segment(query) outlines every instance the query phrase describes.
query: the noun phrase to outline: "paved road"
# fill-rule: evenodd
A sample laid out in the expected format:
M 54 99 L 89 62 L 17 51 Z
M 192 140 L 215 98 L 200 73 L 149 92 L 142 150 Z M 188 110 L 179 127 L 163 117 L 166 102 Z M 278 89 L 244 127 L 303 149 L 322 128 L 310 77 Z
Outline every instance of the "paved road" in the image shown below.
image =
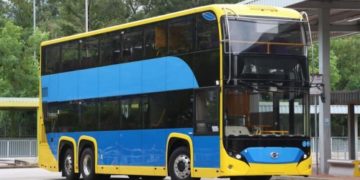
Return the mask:
M 66 178 L 62 178 L 60 173 L 49 172 L 49 171 L 43 169 L 37 168 L 17 168 L 11 169 L 7 168 L 1 169 L 0 167 L 0 180 L 63 180 Z M 326 179 L 337 180 L 352 180 L 354 179 L 350 177 L 343 178 L 339 177 L 337 178 L 332 178 L 316 177 L 312 178 L 296 177 L 273 177 L 272 180 L 322 180 Z M 126 176 L 112 176 L 112 178 L 110 179 L 117 180 L 128 180 Z M 204 180 L 218 180 L 216 179 L 201 179 Z M 223 180 L 230 180 L 228 179 L 220 179 Z M 171 180 L 168 178 L 166 178 L 166 180 Z M 355 179 L 359 180 L 360 179 L 354 178 Z
M 38 168 L 12 168 L 14 169 L 7 168 L 1 169 L 0 167 L 0 180 L 63 180 L 66 178 L 61 177 L 61 173 L 54 172 L 50 172 L 46 170 Z M 128 180 L 126 176 L 112 176 L 111 180 L 112 179 L 117 180 Z
M 20 168 L 10 169 L 6 168 L 4 169 L 0 169 L 0 179 L 3 180 L 62 180 L 66 179 L 60 176 L 62 175 L 59 173 L 50 172 L 46 170 L 38 168 Z M 111 180 L 112 179 L 116 180 L 128 180 L 126 176 L 112 176 Z M 206 179 L 209 180 L 216 180 L 214 179 Z
M 35 168 L 17 168 L 13 169 L 3 168 L 5 169 L 0 169 L 0 179 L 3 180 L 58 180 L 63 179 L 65 178 L 61 178 L 61 174 L 59 173 L 55 173 L 47 171 L 43 169 Z

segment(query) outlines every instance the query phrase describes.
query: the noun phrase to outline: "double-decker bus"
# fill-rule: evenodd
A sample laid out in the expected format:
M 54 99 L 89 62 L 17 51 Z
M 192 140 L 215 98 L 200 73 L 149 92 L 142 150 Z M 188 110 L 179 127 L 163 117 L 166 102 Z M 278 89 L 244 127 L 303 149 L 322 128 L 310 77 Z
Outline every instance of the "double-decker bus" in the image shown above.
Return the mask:
M 80 175 L 85 179 L 105 179 L 113 175 L 127 175 L 132 179 L 151 179 L 169 176 L 174 180 L 187 180 L 199 178 L 230 177 L 234 179 L 268 179 L 273 175 L 293 175 L 306 176 L 311 174 L 311 162 L 308 118 L 309 114 L 308 65 L 306 55 L 306 40 L 305 21 L 301 14 L 295 10 L 265 6 L 228 5 L 204 6 L 129 23 L 43 42 L 41 46 L 41 81 L 40 85 L 41 101 L 38 119 L 38 142 L 39 166 L 52 171 L 60 171 L 68 179 L 78 179 Z

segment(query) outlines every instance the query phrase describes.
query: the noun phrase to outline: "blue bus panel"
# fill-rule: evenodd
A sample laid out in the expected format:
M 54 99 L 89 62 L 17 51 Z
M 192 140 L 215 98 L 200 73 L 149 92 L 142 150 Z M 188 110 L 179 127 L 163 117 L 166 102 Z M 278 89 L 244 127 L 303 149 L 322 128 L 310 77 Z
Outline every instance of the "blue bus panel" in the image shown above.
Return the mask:
M 176 90 L 198 88 L 199 86 L 192 70 L 182 59 L 175 57 L 161 57 L 163 58 L 158 58 L 141 61 L 119 64 L 87 69 L 42 76 L 42 85 L 43 91 L 47 91 L 47 94 L 44 94 L 42 98 L 44 103 L 69 101 L 83 99 L 97 98 L 128 95 Z
M 51 150 L 55 157 L 58 157 L 58 142 L 61 136 L 66 136 L 74 138 L 76 142 L 83 135 L 94 137 L 97 141 L 98 147 L 98 164 L 102 165 L 133 166 L 166 166 L 166 149 L 167 139 L 170 133 L 176 132 L 178 133 L 187 134 L 193 139 L 194 155 L 194 167 L 217 168 L 220 166 L 219 158 L 220 160 L 219 147 L 219 136 L 192 136 L 193 128 L 181 128 L 177 129 L 166 129 L 144 130 L 132 130 L 110 131 L 73 132 L 69 133 L 48 133 L 47 136 Z

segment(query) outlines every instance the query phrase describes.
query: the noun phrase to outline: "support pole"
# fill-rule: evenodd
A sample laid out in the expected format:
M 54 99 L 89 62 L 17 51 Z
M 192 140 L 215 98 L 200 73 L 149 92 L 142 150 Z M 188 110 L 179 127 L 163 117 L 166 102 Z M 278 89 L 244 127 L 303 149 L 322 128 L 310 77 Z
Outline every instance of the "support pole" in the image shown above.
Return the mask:
M 35 34 L 36 28 L 36 0 L 33 0 L 33 34 Z M 34 50 L 33 55 L 34 59 L 36 59 L 36 50 Z
M 36 0 L 33 0 L 33 31 L 35 34 L 36 26 Z
M 354 126 L 355 142 L 355 160 L 357 160 L 359 158 L 358 153 L 357 153 L 359 149 L 358 148 L 358 116 L 357 114 L 353 115 L 355 116 Z
M 315 110 L 314 116 L 315 130 L 315 136 L 314 140 L 316 156 L 316 174 L 319 174 L 319 143 L 318 126 L 318 120 L 317 115 L 318 117 L 318 112 L 317 108 L 318 108 L 317 100 L 319 97 L 318 95 L 314 95 L 314 100 L 315 106 L 314 110 Z
M 326 8 L 320 8 L 319 11 L 319 29 L 318 33 L 319 41 L 319 70 L 320 74 L 323 74 L 324 91 L 325 101 L 324 103 L 320 101 L 319 106 L 320 104 L 319 117 L 319 144 L 320 166 L 320 172 L 326 174 L 327 174 L 329 169 L 327 161 L 329 159 L 331 159 L 331 145 L 330 141 L 331 133 L 330 105 L 330 71 L 329 72 L 330 64 L 330 40 L 329 23 L 329 19 L 330 9 Z
M 355 108 L 354 104 L 349 104 L 348 107 L 348 145 L 349 159 L 352 160 L 356 160 L 356 142 L 357 136 L 355 132 L 356 130 L 357 132 L 357 127 L 355 117 Z
M 85 0 L 85 32 L 88 32 L 88 0 Z

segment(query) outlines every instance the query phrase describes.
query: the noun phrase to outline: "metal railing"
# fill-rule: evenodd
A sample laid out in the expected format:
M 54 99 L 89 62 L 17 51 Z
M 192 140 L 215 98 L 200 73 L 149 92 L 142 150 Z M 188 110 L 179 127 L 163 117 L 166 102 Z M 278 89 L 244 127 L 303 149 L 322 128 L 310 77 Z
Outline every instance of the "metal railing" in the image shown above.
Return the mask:
M 36 138 L 35 138 L 27 139 L 0 139 L 0 158 L 10 158 L 29 157 L 36 157 L 37 155 L 37 142 Z
M 348 145 L 348 138 L 346 137 L 331 137 L 331 159 L 346 160 L 350 159 L 349 158 Z M 316 152 L 316 148 L 318 144 L 318 138 L 311 137 L 311 148 L 313 159 L 313 161 L 316 161 L 317 156 L 318 157 Z M 360 138 L 358 138 L 358 144 L 357 142 L 358 147 L 357 157 L 360 157 Z

